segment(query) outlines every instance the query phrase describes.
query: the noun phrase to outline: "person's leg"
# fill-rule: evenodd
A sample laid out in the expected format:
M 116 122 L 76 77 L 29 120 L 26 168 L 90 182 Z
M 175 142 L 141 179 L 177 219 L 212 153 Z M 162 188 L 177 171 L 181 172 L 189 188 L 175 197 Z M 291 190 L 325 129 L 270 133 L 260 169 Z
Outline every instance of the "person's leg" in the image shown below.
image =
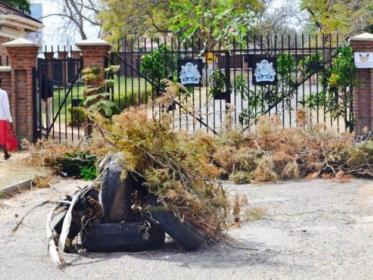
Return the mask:
M 44 128 L 43 114 L 45 114 L 46 121 L 45 124 L 48 129 L 48 122 L 47 108 L 47 104 L 46 100 L 42 99 L 41 104 L 41 113 L 42 111 L 41 118 L 41 123 Z
M 0 145 L 0 149 L 1 147 L 4 151 L 4 159 L 6 160 L 10 158 L 10 154 L 9 154 L 8 150 L 7 150 L 5 145 Z

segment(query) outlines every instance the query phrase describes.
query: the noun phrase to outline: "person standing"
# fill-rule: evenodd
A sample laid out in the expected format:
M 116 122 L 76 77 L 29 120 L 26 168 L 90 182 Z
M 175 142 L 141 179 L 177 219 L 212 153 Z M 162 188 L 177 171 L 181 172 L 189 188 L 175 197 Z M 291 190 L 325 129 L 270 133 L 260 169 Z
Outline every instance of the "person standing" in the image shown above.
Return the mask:
M 9 101 L 7 92 L 5 90 L 1 89 L 1 78 L 0 80 L 0 148 L 3 148 L 4 152 L 4 159 L 6 160 L 10 158 L 9 148 L 10 149 L 14 149 L 14 143 L 16 143 L 16 140 L 13 132 L 12 123 L 12 117 L 11 117 Z
M 52 82 L 49 78 L 48 75 L 48 71 L 47 67 L 43 67 L 42 70 L 42 75 L 41 79 L 40 90 L 42 102 L 42 112 L 44 112 L 46 116 L 46 129 L 48 130 L 53 120 L 52 110 L 53 102 L 53 86 Z

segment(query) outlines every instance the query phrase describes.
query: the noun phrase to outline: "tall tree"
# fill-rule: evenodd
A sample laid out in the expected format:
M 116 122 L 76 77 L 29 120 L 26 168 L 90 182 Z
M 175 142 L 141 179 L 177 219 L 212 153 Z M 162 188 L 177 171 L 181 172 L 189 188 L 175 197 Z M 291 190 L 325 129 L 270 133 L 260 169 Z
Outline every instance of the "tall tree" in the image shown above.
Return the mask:
M 166 0 L 102 0 L 105 9 L 101 12 L 100 17 L 103 23 L 103 28 L 109 35 L 109 39 L 114 40 L 121 38 L 126 34 L 148 35 L 156 33 L 165 33 L 169 32 L 168 25 L 168 21 L 172 15 L 169 7 L 171 0 Z
M 234 37 L 238 39 L 243 38 L 247 33 L 250 27 L 254 24 L 257 17 L 263 10 L 264 7 L 262 1 L 256 0 L 195 0 L 193 1 L 184 0 L 180 1 L 171 1 L 170 7 L 174 15 L 169 22 L 169 27 L 174 33 L 178 34 L 186 39 L 193 37 L 203 40 L 203 45 L 208 49 L 213 48 L 220 39 L 228 39 Z
M 65 26 L 64 26 L 66 30 L 71 29 L 78 32 L 82 40 L 87 39 L 87 35 L 86 26 L 88 25 L 100 27 L 101 23 L 98 16 L 102 8 L 98 0 L 61 0 L 57 3 L 62 7 L 58 13 L 47 14 L 44 18 L 53 16 L 57 16 L 65 19 Z
M 201 39 L 207 48 L 211 48 L 220 39 L 244 34 L 252 24 L 257 15 L 263 10 L 263 5 L 262 0 L 130 0 L 126 1 L 118 0 L 102 0 L 105 4 L 105 10 L 100 14 L 104 25 L 104 30 L 110 32 L 112 38 L 119 38 L 126 34 L 132 33 L 140 35 L 143 34 L 166 33 L 171 32 L 180 36 L 187 40 L 192 37 Z
M 301 0 L 301 8 L 305 10 L 309 13 L 311 21 L 318 30 L 323 33 L 333 33 L 338 32 L 347 35 L 347 36 L 362 31 L 366 29 L 370 29 L 373 24 L 373 4 L 371 0 Z
M 4 2 L 24 12 L 28 14 L 30 13 L 30 5 L 28 0 L 4 0 Z
M 301 31 L 308 22 L 308 16 L 306 12 L 300 10 L 298 3 L 294 3 L 294 0 L 282 0 L 282 5 L 279 6 L 275 4 L 278 1 L 267 0 L 263 14 L 259 18 L 257 22 L 250 32 L 251 35 L 257 35 L 280 34 L 293 34 Z

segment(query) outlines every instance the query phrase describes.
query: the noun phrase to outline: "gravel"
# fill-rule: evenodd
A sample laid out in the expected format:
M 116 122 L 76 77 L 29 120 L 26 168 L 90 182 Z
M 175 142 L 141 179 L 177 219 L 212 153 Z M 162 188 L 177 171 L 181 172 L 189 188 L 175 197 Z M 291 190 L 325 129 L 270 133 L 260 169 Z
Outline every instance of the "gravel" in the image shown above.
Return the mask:
M 173 242 L 168 243 L 161 250 L 137 253 L 111 253 L 107 254 L 89 253 L 68 256 L 71 265 L 62 270 L 57 269 L 46 254 L 45 220 L 51 205 L 40 207 L 27 216 L 15 235 L 10 232 L 22 215 L 33 206 L 46 200 L 53 200 L 73 191 L 79 186 L 83 186 L 85 182 L 64 180 L 48 189 L 30 191 L 8 200 L 0 200 L 0 279 L 8 280 L 17 279 L 127 279 L 155 280 L 200 279 L 361 279 L 373 279 L 373 181 L 355 180 L 345 183 L 340 183 L 329 180 L 295 181 L 277 184 L 255 185 L 240 185 L 224 184 L 230 193 L 240 193 L 248 196 L 251 206 L 264 208 L 267 214 L 261 219 L 245 223 L 228 231 L 233 240 L 227 244 L 206 247 L 196 252 L 185 253 Z

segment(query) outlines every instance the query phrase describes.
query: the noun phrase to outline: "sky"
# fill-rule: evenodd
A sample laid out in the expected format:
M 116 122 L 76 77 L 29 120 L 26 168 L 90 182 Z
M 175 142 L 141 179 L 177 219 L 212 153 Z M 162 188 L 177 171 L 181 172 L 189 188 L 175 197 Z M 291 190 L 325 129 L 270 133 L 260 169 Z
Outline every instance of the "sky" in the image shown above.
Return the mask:
M 61 9 L 62 4 L 62 0 L 31 0 L 30 3 L 38 3 L 42 4 L 43 14 L 44 18 L 42 20 L 44 25 L 43 34 L 43 45 L 52 46 L 50 45 L 57 46 L 67 46 L 74 45 L 75 42 L 80 40 L 79 34 L 72 29 L 74 28 L 63 28 L 66 26 L 65 21 L 60 17 L 56 16 L 44 17 L 51 14 L 58 13 Z M 87 26 L 86 30 L 89 38 L 97 38 L 99 30 L 98 31 L 97 27 Z M 273 0 L 271 5 L 274 10 L 283 6 L 286 2 L 286 0 Z M 298 2 L 298 0 L 293 0 L 294 2 Z
M 64 29 L 65 24 L 64 20 L 57 16 L 51 16 L 42 19 L 44 26 L 43 31 L 43 45 L 52 46 L 67 46 L 74 45 L 75 42 L 81 40 L 77 32 L 69 32 Z M 51 14 L 58 13 L 61 9 L 62 0 L 31 0 L 30 3 L 38 3 L 42 4 L 43 14 L 44 17 Z M 87 26 L 87 33 L 90 38 L 97 38 L 98 34 L 97 28 Z M 72 28 L 68 28 L 68 30 L 72 31 Z

